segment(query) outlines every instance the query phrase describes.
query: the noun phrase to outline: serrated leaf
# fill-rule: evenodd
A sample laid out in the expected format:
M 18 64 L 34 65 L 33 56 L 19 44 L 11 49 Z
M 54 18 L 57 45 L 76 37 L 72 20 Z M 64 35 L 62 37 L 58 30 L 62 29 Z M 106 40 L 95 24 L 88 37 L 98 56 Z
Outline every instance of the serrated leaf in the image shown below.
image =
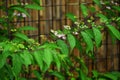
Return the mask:
M 29 38 L 24 34 L 22 33 L 18 33 L 18 32 L 14 34 L 15 36 L 22 39 L 26 41 L 28 41 Z
M 57 45 L 62 49 L 60 49 L 62 53 L 63 54 L 68 55 L 69 52 L 67 44 L 62 40 L 57 40 Z
M 94 27 L 92 28 L 94 33 L 95 38 L 96 46 L 99 47 L 102 41 L 102 35 L 99 29 Z
M 107 25 L 108 29 L 113 33 L 116 38 L 120 40 L 120 34 L 119 30 L 117 30 L 114 26 L 110 25 Z
M 21 31 L 24 30 L 38 30 L 34 27 L 30 26 L 24 26 L 17 29 Z
M 26 9 L 25 9 L 21 7 L 11 7 L 10 9 L 16 10 L 27 15 L 28 16 L 30 16 Z
M 87 45 L 87 49 L 86 50 L 88 54 L 89 51 L 93 51 L 93 43 L 91 39 L 87 33 L 82 31 L 81 34 L 84 40 Z
M 51 53 L 51 49 L 47 48 L 45 49 L 44 50 L 43 59 L 45 63 L 46 63 L 48 68 L 50 67 L 50 65 L 53 60 L 53 54 Z
M 77 20 L 75 15 L 72 13 L 68 13 L 66 14 L 67 18 L 68 18 L 74 22 Z
M 67 39 L 70 45 L 71 49 L 72 51 L 74 47 L 75 47 L 76 43 L 75 37 L 71 34 L 68 34 L 67 37 Z
M 21 54 L 20 55 L 23 60 L 24 65 L 27 67 L 32 64 L 33 60 L 33 58 L 31 54 L 27 51 L 25 51 Z
M 24 7 L 27 8 L 36 10 L 40 10 L 44 9 L 40 6 L 36 4 L 29 4 Z
M 83 4 L 80 5 L 84 18 L 85 17 L 88 15 L 88 11 L 87 7 Z
M 39 67 L 40 67 L 41 71 L 43 71 L 43 65 L 44 67 L 43 60 L 43 51 L 35 51 L 33 54 L 33 56 Z

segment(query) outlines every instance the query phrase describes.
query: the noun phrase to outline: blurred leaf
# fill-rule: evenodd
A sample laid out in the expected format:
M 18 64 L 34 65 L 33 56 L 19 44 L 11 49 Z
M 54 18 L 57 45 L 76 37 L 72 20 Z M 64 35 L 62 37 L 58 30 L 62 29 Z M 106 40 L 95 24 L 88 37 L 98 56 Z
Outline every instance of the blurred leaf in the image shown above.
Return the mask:
M 112 44 L 116 44 L 115 43 L 117 39 L 115 35 L 114 37 L 114 35 L 109 29 L 108 32 L 112 40 Z
M 85 31 L 89 36 L 92 40 L 94 38 L 94 34 L 92 30 L 93 29 L 86 29 Z
M 51 49 L 47 48 L 45 49 L 44 50 L 43 59 L 44 61 L 47 65 L 47 67 L 50 67 L 50 65 L 53 60 L 53 53 L 51 53 Z
M 65 77 L 64 76 L 61 72 L 53 71 L 49 73 L 51 74 L 49 75 L 53 75 L 59 79 L 57 80 L 65 80 Z
M 95 12 L 96 11 L 95 7 L 89 7 L 89 9 L 91 12 Z
M 85 17 L 88 15 L 88 11 L 87 7 L 83 4 L 80 5 L 84 18 Z
M 83 52 L 83 48 L 79 40 L 77 38 L 76 41 L 76 48 L 78 48 L 78 50 L 82 53 Z
M 9 55 L 7 52 L 6 53 L 0 54 L 0 69 L 5 65 L 7 58 Z
M 75 38 L 72 34 L 68 34 L 67 37 L 69 43 L 71 48 L 71 52 L 72 51 L 76 44 L 76 42 Z
M 120 6 L 113 6 L 111 7 L 120 12 Z
M 120 40 L 120 34 L 119 30 L 117 30 L 114 26 L 110 25 L 107 25 L 108 29 L 113 33 L 116 38 Z
M 24 30 L 38 30 L 34 27 L 30 26 L 24 26 L 17 29 L 21 31 Z
M 22 66 L 22 58 L 18 55 L 20 54 L 13 54 L 12 57 L 12 70 L 14 74 L 14 76 L 18 76 L 20 73 Z
M 103 77 L 110 78 L 108 79 L 114 80 L 118 80 L 116 76 L 110 73 L 105 73 L 107 74 L 103 74 Z
M 28 41 L 29 38 L 24 34 L 20 33 L 18 33 L 18 32 L 14 34 L 15 36 L 26 41 Z
M 99 74 L 96 70 L 92 70 L 93 76 L 95 78 L 96 78 L 100 75 Z
M 63 40 L 57 40 L 57 45 L 62 49 L 60 49 L 63 55 L 64 54 L 68 56 L 69 50 L 68 51 L 68 46 L 66 44 Z
M 94 33 L 96 45 L 98 47 L 100 47 L 102 40 L 102 35 L 99 29 L 94 27 L 92 28 Z
M 25 65 L 27 67 L 33 63 L 33 58 L 31 54 L 26 50 L 21 54 L 20 55 L 23 60 L 23 62 Z
M 99 13 L 95 16 L 100 17 L 101 22 L 107 22 L 108 20 L 108 18 L 104 15 L 100 13 Z
M 32 0 L 33 2 L 39 5 L 40 5 L 40 1 L 42 0 Z
M 42 77 L 40 73 L 38 71 L 34 70 L 33 72 L 34 74 L 37 78 L 37 80 L 42 80 L 41 77 Z
M 25 9 L 26 8 L 37 10 L 42 10 L 44 8 L 39 5 L 35 4 L 27 4 L 29 5 L 25 5 Z
M 52 53 L 55 53 L 53 55 L 53 59 L 56 64 L 56 66 L 58 70 L 59 71 L 60 71 L 61 63 L 59 56 L 60 55 L 56 52 L 58 51 L 54 51 L 54 49 Z
M 82 31 L 81 34 L 84 40 L 87 45 L 87 54 L 89 51 L 93 51 L 93 43 L 91 39 L 87 33 Z
M 66 15 L 68 18 L 74 22 L 77 20 L 75 15 L 72 13 L 67 13 Z
M 43 51 L 35 51 L 33 54 L 33 56 L 39 67 L 40 67 L 41 71 L 43 71 L 43 66 L 44 68 L 43 61 Z
M 25 9 L 21 7 L 11 7 L 11 9 L 16 10 L 25 14 L 28 16 L 30 16 L 26 9 Z
M 92 0 L 99 6 L 101 6 L 100 0 Z
M 79 80 L 87 80 L 87 77 L 82 70 L 80 70 L 79 75 Z

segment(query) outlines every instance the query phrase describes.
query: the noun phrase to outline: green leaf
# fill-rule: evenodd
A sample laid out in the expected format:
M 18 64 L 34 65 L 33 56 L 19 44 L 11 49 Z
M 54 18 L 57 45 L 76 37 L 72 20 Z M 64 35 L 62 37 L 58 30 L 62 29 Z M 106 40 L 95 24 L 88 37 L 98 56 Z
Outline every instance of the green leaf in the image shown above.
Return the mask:
M 18 32 L 14 34 L 15 36 L 26 41 L 28 41 L 29 38 L 24 34 L 20 33 L 18 33 Z
M 99 75 L 99 73 L 95 70 L 93 70 L 92 73 L 93 73 L 93 77 L 97 78 Z
M 76 42 L 75 38 L 72 34 L 68 34 L 67 37 L 69 43 L 71 48 L 71 52 L 72 51 L 76 44 Z
M 117 30 L 114 26 L 110 25 L 107 25 L 108 29 L 113 33 L 116 38 L 120 40 L 120 34 L 119 30 Z
M 35 51 L 33 54 L 33 56 L 38 65 L 43 72 L 43 65 L 44 67 L 43 60 L 43 51 L 41 50 L 39 51 Z
M 61 63 L 58 52 L 55 50 L 54 49 L 52 53 L 55 53 L 53 55 L 53 59 L 56 64 L 56 66 L 58 70 L 59 71 L 60 71 Z
M 68 18 L 74 22 L 77 20 L 75 15 L 72 13 L 68 13 L 66 14 L 67 18 Z
M 55 71 L 50 72 L 49 74 L 54 76 L 58 78 L 58 80 L 65 80 L 65 78 L 63 74 L 59 72 Z
M 15 7 L 17 6 L 9 8 L 15 10 L 16 10 L 25 14 L 28 16 L 30 16 L 26 9 L 25 9 L 21 7 Z
M 85 17 L 88 15 L 88 11 L 87 7 L 83 4 L 80 5 L 84 18 Z
M 94 33 L 95 38 L 96 46 L 99 47 L 102 41 L 102 35 L 99 29 L 94 27 L 92 28 Z
M 42 0 L 32 0 L 33 2 L 39 5 L 40 5 L 40 1 Z
M 105 73 L 107 74 L 103 74 L 103 76 L 112 80 L 118 80 L 116 76 L 110 73 Z
M 111 7 L 120 12 L 120 6 L 113 6 Z
M 12 70 L 15 76 L 18 76 L 20 73 L 22 66 L 22 58 L 17 54 L 13 54 L 12 57 Z
M 80 70 L 79 75 L 79 80 L 87 80 L 87 77 L 82 70 Z
M 68 46 L 66 44 L 63 40 L 57 40 L 57 45 L 62 49 L 60 49 L 63 55 L 64 54 L 68 56 L 69 50 L 68 51 Z
M 47 49 L 44 49 L 43 59 L 45 63 L 46 63 L 48 68 L 49 68 L 51 63 L 53 60 L 53 54 L 51 53 L 51 49 L 49 48 L 45 48 Z
M 100 13 L 99 13 L 95 16 L 100 17 L 101 22 L 107 22 L 108 20 L 108 18 L 104 15 Z
M 87 49 L 86 50 L 88 54 L 89 51 L 93 51 L 93 43 L 91 39 L 87 33 L 82 31 L 81 34 L 84 40 L 87 45 Z
M 29 5 L 25 5 L 25 9 L 26 8 L 37 10 L 41 10 L 44 9 L 40 6 L 36 4 L 27 4 Z
M 10 54 L 7 52 L 3 52 L 5 53 L 0 54 L 0 69 L 5 65 L 7 58 Z
M 36 76 L 38 80 L 42 80 L 42 77 L 40 73 L 39 72 L 35 70 L 34 72 L 33 70 L 34 75 Z
M 112 44 L 116 44 L 115 43 L 117 39 L 114 35 L 109 29 L 108 32 L 112 40 Z
M 86 29 L 85 31 L 89 36 L 92 40 L 94 38 L 94 34 L 92 30 L 90 29 Z
M 26 30 L 38 30 L 34 27 L 30 26 L 24 26 L 17 29 L 21 31 Z
M 100 0 L 92 0 L 99 6 L 101 6 Z
M 32 64 L 33 60 L 33 58 L 31 54 L 26 50 L 21 54 L 20 55 L 23 60 L 24 65 L 27 67 Z
M 78 48 L 78 50 L 82 53 L 83 52 L 83 48 L 79 40 L 77 38 L 76 41 L 76 48 Z

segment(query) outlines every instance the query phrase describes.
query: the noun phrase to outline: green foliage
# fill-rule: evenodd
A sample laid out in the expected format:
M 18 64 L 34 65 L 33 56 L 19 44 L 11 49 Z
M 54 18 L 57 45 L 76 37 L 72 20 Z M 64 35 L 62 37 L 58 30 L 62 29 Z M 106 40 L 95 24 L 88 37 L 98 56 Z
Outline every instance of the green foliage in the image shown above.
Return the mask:
M 66 15 L 68 18 L 74 22 L 77 20 L 75 15 L 72 13 L 67 13 Z
M 67 37 L 69 43 L 72 51 L 75 46 L 76 44 L 76 41 L 73 35 L 72 34 L 68 34 Z
M 120 40 L 120 34 L 119 30 L 118 30 L 113 26 L 111 25 L 107 25 L 108 29 L 112 32 L 115 37 Z
M 37 10 L 41 10 L 44 9 L 40 6 L 35 4 L 29 4 L 25 6 L 25 8 Z
M 89 51 L 93 51 L 93 43 L 91 39 L 87 33 L 82 31 L 81 34 L 84 40 L 87 45 L 86 51 L 88 54 Z
M 88 14 L 88 10 L 87 7 L 83 4 L 80 5 L 83 15 L 84 15 L 85 18 Z
M 68 51 L 68 46 L 66 44 L 63 40 L 57 40 L 57 45 L 62 49 L 60 49 L 62 53 L 63 54 L 68 56 L 69 50 Z
M 98 48 L 101 44 L 102 40 L 102 35 L 99 29 L 94 27 L 93 26 L 93 30 L 95 38 L 96 45 Z
M 23 75 L 32 74 L 34 74 L 36 80 L 45 80 L 50 76 L 55 76 L 57 79 L 62 80 L 67 80 L 65 79 L 72 80 L 119 80 L 120 78 L 120 72 L 113 72 L 99 73 L 98 71 L 94 70 L 92 71 L 93 75 L 93 76 L 89 77 L 88 72 L 89 74 L 89 71 L 84 60 L 85 60 L 86 55 L 88 58 L 93 58 L 94 54 L 94 47 L 97 46 L 96 49 L 97 49 L 101 46 L 102 40 L 103 35 L 102 34 L 103 30 L 106 30 L 110 35 L 113 40 L 120 40 L 119 24 L 120 20 L 118 15 L 117 15 L 119 11 L 120 11 L 119 6 L 115 5 L 108 0 L 109 1 L 104 1 L 104 5 L 100 0 L 93 0 L 95 4 L 99 7 L 101 11 L 97 11 L 94 5 L 90 11 L 91 13 L 92 14 L 96 16 L 89 16 L 89 9 L 85 4 L 81 4 L 80 7 L 84 17 L 83 20 L 77 22 L 77 18 L 73 13 L 69 13 L 65 15 L 74 22 L 75 26 L 73 27 L 66 25 L 63 30 L 54 31 L 53 29 L 51 34 L 56 38 L 52 40 L 44 42 L 45 43 L 40 44 L 35 40 L 31 39 L 26 35 L 24 31 L 37 30 L 37 29 L 29 25 L 29 26 L 16 27 L 16 25 L 12 23 L 15 18 L 18 22 L 26 17 L 30 16 L 30 15 L 27 10 L 30 9 L 36 10 L 40 10 L 44 9 L 40 6 L 40 0 L 32 0 L 32 4 L 25 5 L 21 5 L 21 1 L 17 0 L 18 4 L 16 5 L 9 5 L 8 8 L 0 6 L 0 10 L 4 12 L 5 14 L 0 19 L 1 26 L 0 29 L 1 29 L 0 34 L 0 80 L 28 80 L 26 76 L 25 78 Z M 73 54 L 74 50 L 75 49 L 79 49 L 78 50 L 77 54 Z M 37 66 L 38 68 L 37 69 L 31 68 L 33 69 L 29 68 L 32 66 Z M 1 2 L 0 3 L 2 6 L 4 2 L 5 1 Z M 102 8 L 106 8 L 107 9 L 102 9 Z M 87 21 L 86 23 L 86 19 L 88 19 Z M 8 11 L 8 13 L 5 12 Z

